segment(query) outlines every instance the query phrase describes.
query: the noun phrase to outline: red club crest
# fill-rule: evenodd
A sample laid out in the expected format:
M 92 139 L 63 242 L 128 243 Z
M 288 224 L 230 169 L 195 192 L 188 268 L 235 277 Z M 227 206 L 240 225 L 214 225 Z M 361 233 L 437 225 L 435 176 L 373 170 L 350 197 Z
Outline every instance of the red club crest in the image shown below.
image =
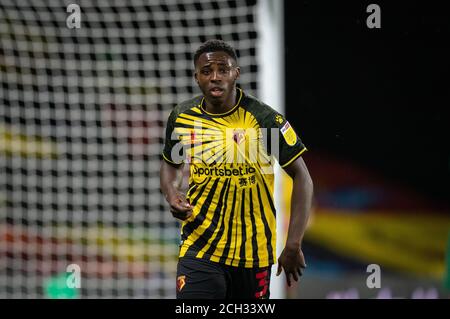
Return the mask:
M 245 130 L 241 129 L 235 129 L 233 132 L 233 139 L 238 145 L 242 143 L 245 139 Z
M 186 276 L 182 275 L 184 276 L 178 276 L 177 280 L 177 284 L 176 284 L 178 292 L 180 292 L 183 288 L 184 287 L 186 282 L 185 283 L 185 278 Z

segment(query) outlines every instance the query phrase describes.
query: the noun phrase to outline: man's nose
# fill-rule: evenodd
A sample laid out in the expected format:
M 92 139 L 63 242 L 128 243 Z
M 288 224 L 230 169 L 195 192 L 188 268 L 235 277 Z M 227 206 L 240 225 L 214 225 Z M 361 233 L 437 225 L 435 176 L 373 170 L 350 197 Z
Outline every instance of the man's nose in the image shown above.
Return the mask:
M 220 76 L 218 72 L 216 71 L 212 71 L 211 77 L 211 81 L 216 81 L 220 80 Z

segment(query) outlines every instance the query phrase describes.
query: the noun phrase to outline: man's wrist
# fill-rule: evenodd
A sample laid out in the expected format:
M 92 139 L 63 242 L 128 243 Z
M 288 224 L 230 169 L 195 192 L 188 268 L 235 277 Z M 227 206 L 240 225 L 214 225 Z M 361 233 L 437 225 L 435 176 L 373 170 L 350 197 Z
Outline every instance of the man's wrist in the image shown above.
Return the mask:
M 169 201 L 170 199 L 171 198 L 178 192 L 176 188 L 174 187 L 169 187 L 164 195 L 165 195 L 166 200 Z
M 287 240 L 286 244 L 286 248 L 290 249 L 295 250 L 301 249 L 301 240 Z

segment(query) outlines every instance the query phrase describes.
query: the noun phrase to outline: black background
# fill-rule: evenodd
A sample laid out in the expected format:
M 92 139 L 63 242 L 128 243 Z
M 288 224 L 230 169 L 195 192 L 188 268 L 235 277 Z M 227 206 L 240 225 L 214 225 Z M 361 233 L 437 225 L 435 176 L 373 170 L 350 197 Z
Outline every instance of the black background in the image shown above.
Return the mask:
M 450 44 L 450 11 L 441 3 L 434 2 L 392 1 L 388 2 L 346 1 L 285 1 L 285 14 L 286 114 L 309 149 L 352 161 L 392 180 L 396 180 L 427 194 L 434 199 L 449 204 L 450 184 L 450 120 L 447 110 L 450 106 L 449 96 Z M 370 3 L 377 3 L 381 9 L 381 29 L 369 29 L 365 23 L 369 14 L 365 10 Z

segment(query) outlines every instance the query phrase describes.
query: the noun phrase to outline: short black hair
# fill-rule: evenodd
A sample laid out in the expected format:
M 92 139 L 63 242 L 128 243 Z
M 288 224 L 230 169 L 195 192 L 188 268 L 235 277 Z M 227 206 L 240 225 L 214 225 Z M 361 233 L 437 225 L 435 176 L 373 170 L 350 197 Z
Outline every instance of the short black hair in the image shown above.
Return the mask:
M 203 43 L 196 51 L 194 55 L 194 66 L 195 66 L 200 56 L 204 53 L 215 52 L 222 51 L 226 53 L 237 62 L 237 55 L 235 49 L 230 45 L 224 41 L 223 40 L 213 39 L 214 40 L 209 40 Z

